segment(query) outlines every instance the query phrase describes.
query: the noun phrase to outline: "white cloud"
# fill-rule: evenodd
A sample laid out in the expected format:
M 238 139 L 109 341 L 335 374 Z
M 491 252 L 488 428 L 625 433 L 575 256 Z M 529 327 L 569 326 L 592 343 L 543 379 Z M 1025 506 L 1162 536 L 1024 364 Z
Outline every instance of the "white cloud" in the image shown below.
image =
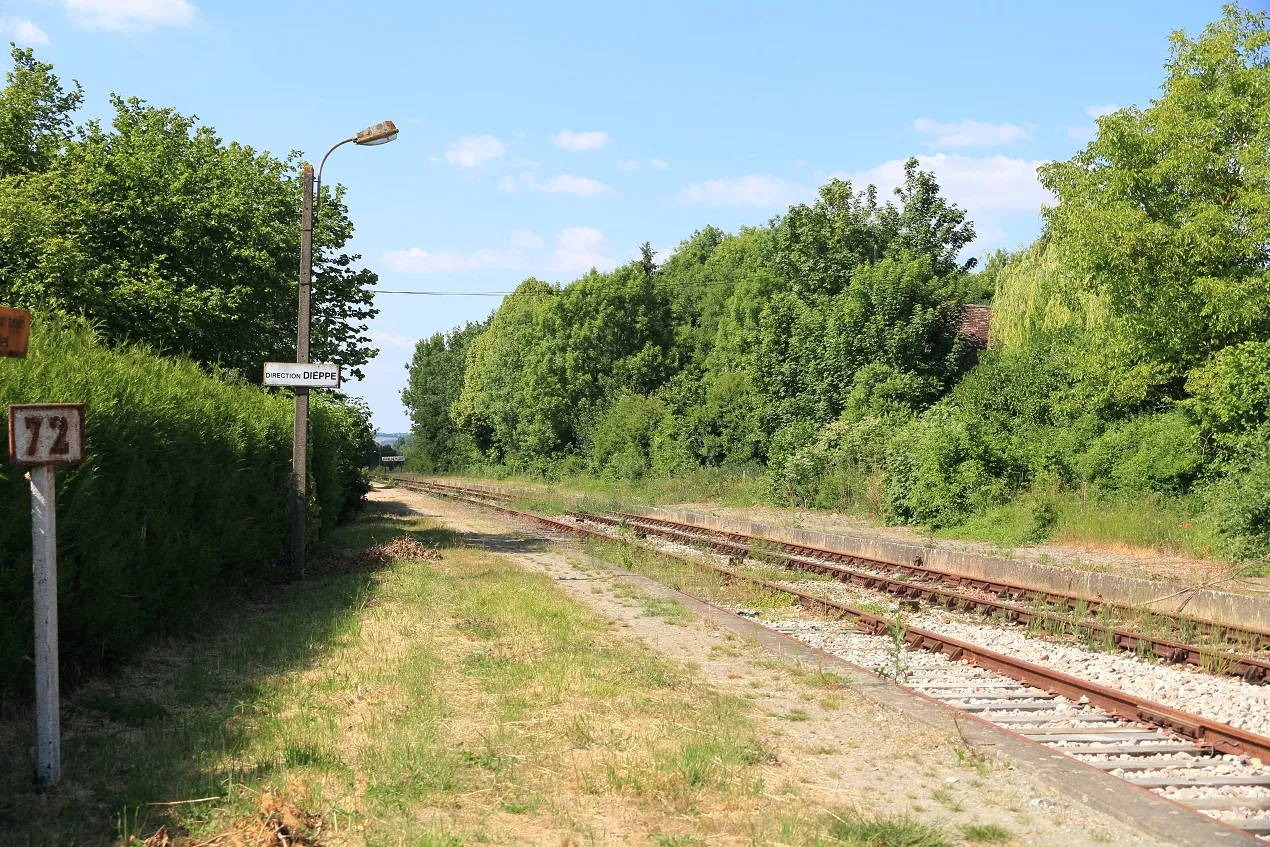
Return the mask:
M 536 249 L 543 246 L 544 241 L 541 237 L 529 230 L 525 229 L 518 229 L 513 234 L 511 240 L 512 245 L 518 247 L 528 249 Z
M 531 172 L 522 172 L 518 180 L 509 175 L 500 180 L 498 187 L 505 192 L 513 193 L 523 188 L 531 191 L 570 194 L 585 197 L 590 197 L 605 193 L 615 193 L 612 188 L 601 182 L 588 178 L 565 174 L 558 175 L 541 182 Z
M 388 348 L 407 349 L 412 348 L 417 344 L 416 340 L 400 336 L 393 335 L 386 332 L 372 332 L 368 335 L 372 343 L 384 348 Z
M 567 174 L 562 174 L 551 178 L 541 184 L 531 180 L 529 186 L 532 190 L 553 193 L 566 193 L 585 197 L 589 197 L 612 191 L 609 187 L 599 181 Z
M 637 170 L 644 165 L 638 160 L 621 160 L 616 163 L 616 166 L 619 171 L 624 171 L 628 172 Z M 668 163 L 664 160 L 657 158 L 653 158 L 647 161 L 647 166 L 654 170 L 663 170 L 668 167 Z
M 198 14 L 198 9 L 187 0 L 64 0 L 71 20 L 75 25 L 87 28 L 121 31 L 130 30 L 147 30 L 166 25 L 182 26 L 194 23 Z
M 29 19 L 0 15 L 0 36 L 3 36 L 3 40 L 11 40 L 21 45 L 40 45 L 47 44 L 49 40 L 47 34 Z
M 1113 104 L 1104 104 L 1100 105 L 1091 105 L 1085 108 L 1085 114 L 1089 117 L 1095 119 L 1108 115 L 1120 110 L 1120 106 Z
M 1041 186 L 1036 174 L 1037 167 L 1046 163 L 1042 160 L 1029 161 L 1000 155 L 977 157 L 941 153 L 917 157 L 921 168 L 934 173 L 944 195 L 970 212 L 973 219 L 976 210 L 1038 211 L 1041 204 L 1052 201 L 1052 195 Z M 894 159 L 871 169 L 848 176 L 856 187 L 872 183 L 878 186 L 880 195 L 888 198 L 894 188 L 904 184 L 904 159 Z
M 466 168 L 476 168 L 481 167 L 490 160 L 499 158 L 506 153 L 506 146 L 494 136 L 486 134 L 478 136 L 464 136 L 458 141 L 447 146 L 445 155 L 450 164 Z
M 1011 144 L 1019 141 L 1026 140 L 1030 137 L 1024 128 L 1010 123 L 993 124 L 969 119 L 952 122 L 941 122 L 926 118 L 919 118 L 910 126 L 910 130 L 933 136 L 932 145 L 940 147 L 995 146 Z
M 438 250 L 430 251 L 415 247 L 403 250 L 386 251 L 381 257 L 384 264 L 393 270 L 404 273 L 428 274 L 437 273 L 457 273 L 490 269 L 511 270 L 522 270 L 530 266 L 525 250 L 541 249 L 545 240 L 527 229 L 517 229 L 510 238 L 511 249 L 483 249 L 470 252 Z
M 607 133 L 599 131 L 594 131 L 575 133 L 569 130 L 565 130 L 551 137 L 556 147 L 576 152 L 600 149 L 606 146 L 611 140 Z
M 569 227 L 556 234 L 556 246 L 552 260 L 547 267 L 549 271 L 560 273 L 583 273 L 593 268 L 604 271 L 613 269 L 618 264 L 615 258 L 603 254 L 607 249 L 607 240 L 601 231 L 592 227 Z
M 617 266 L 617 260 L 610 255 L 607 240 L 601 231 L 592 227 L 568 227 L 556 233 L 554 248 L 548 252 L 532 258 L 529 252 L 543 248 L 545 240 L 528 229 L 517 229 L 510 238 L 511 248 L 485 249 L 468 252 L 439 250 L 430 252 L 417 247 L 385 252 L 381 257 L 382 263 L 390 269 L 401 273 L 424 274 L 457 273 L 488 270 L 503 270 L 522 271 L 538 268 L 548 272 L 572 275 L 588 271 L 593 267 L 607 271 Z
M 426 251 L 420 248 L 411 248 L 407 250 L 388 251 L 381 257 L 385 265 L 398 272 L 423 274 L 440 273 L 452 273 L 490 269 L 519 269 L 525 266 L 525 257 L 519 250 L 485 249 L 468 253 L 447 251 Z
M 682 189 L 679 196 L 680 202 L 685 205 L 703 204 L 716 206 L 729 205 L 745 205 L 769 208 L 778 208 L 815 198 L 814 190 L 799 184 L 768 175 L 748 175 L 734 180 L 707 180 L 691 183 Z

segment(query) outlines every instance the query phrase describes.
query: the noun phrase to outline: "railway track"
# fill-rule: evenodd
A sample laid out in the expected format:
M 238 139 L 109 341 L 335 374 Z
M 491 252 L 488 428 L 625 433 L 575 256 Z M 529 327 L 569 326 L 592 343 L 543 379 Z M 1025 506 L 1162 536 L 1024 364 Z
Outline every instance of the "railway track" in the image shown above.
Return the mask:
M 821 574 L 853 586 L 882 592 L 903 601 L 924 602 L 954 611 L 975 612 L 1013 624 L 1019 624 L 1055 634 L 1066 634 L 1109 651 L 1116 650 L 1197 667 L 1210 672 L 1237 676 L 1250 683 L 1263 684 L 1270 673 L 1270 660 L 1236 651 L 1237 647 L 1268 643 L 1264 632 L 1225 627 L 1222 643 L 1201 645 L 1093 619 L 1087 614 L 1057 612 L 1052 605 L 1023 605 L 994 592 L 980 582 L 910 567 L 907 573 L 893 576 L 864 559 L 796 545 L 772 545 L 760 539 L 631 514 L 608 516 L 569 512 L 574 519 L 630 528 L 635 532 L 657 536 L 741 560 L 751 557 L 792 570 Z M 1202 630 L 1191 617 L 1137 612 L 1139 619 L 1149 614 L 1148 630 L 1160 625 L 1173 633 L 1209 632 L 1214 638 L 1217 630 L 1207 621 Z M 855 560 L 856 567 L 837 563 L 843 557 Z M 1081 609 L 1078 603 L 1063 608 Z
M 1247 835 L 1270 841 L 1270 766 L 1270 739 L 1197 714 L 1192 714 L 931 631 L 908 627 L 897 633 L 893 621 L 850 605 L 744 574 L 739 569 L 660 552 L 687 568 L 707 569 L 725 582 L 787 596 L 811 617 L 765 622 L 768 626 L 866 668 L 882 670 L 895 661 L 897 636 L 906 649 L 904 672 L 891 674 L 897 684 L 1008 730 L 1038 744 L 1162 796 L 1195 813 L 1205 815 Z M 398 483 L 415 490 L 480 505 L 555 532 L 611 542 L 617 540 L 611 533 L 580 526 L 581 514 L 565 521 L 511 508 L 497 492 L 398 478 Z M 734 610 L 753 618 L 759 614 L 734 603 Z M 598 524 L 612 530 L 614 524 L 603 520 Z
M 924 602 L 955 611 L 975 612 L 1010 623 L 1033 627 L 1055 634 L 1067 634 L 1108 651 L 1116 650 L 1197 667 L 1209 672 L 1237 676 L 1250 683 L 1263 684 L 1270 678 L 1270 632 L 1250 628 L 1227 626 L 1181 614 L 1116 607 L 1093 598 L 1036 589 L 1010 583 L 971 578 L 926 567 L 920 560 L 906 564 L 771 540 L 628 513 L 599 515 L 572 510 L 566 514 L 578 520 L 614 526 L 624 525 L 638 534 L 649 534 L 742 560 L 753 557 L 794 570 L 817 573 L 860 588 L 882 592 L 903 601 Z M 429 486 L 505 504 L 511 496 L 494 490 L 466 488 L 428 481 Z

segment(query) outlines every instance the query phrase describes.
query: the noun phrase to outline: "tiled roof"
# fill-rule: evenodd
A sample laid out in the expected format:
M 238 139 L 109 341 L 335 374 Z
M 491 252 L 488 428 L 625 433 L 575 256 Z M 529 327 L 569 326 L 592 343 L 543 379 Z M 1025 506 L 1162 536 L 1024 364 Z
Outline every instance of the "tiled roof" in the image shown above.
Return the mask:
M 974 347 L 981 350 L 987 348 L 989 339 L 989 332 L 992 314 L 991 306 L 973 305 L 966 305 L 964 309 L 960 335 L 964 338 Z

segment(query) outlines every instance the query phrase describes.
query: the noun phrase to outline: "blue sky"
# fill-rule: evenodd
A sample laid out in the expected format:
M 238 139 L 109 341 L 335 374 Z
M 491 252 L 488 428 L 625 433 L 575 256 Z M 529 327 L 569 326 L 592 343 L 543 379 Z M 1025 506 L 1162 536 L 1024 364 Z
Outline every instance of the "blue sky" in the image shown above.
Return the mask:
M 371 123 L 392 118 L 402 130 L 398 141 L 380 148 L 341 148 L 327 164 L 326 181 L 346 184 L 357 250 L 387 290 L 506 291 L 527 276 L 566 282 L 593 265 L 603 269 L 627 261 L 646 239 L 663 254 L 704 224 L 729 229 L 766 222 L 835 174 L 892 188 L 907 156 L 918 155 L 977 224 L 975 252 L 1028 242 L 1039 232 L 1038 210 L 1047 197 L 1034 178 L 1036 164 L 1069 156 L 1092 136 L 1095 115 L 1117 106 L 1144 105 L 1158 91 L 1171 30 L 1199 31 L 1220 13 L 1220 2 L 1157 0 L 1143 2 L 641 3 L 464 4 L 154 0 L 0 0 L 0 41 L 16 40 L 86 87 L 84 118 L 106 114 L 111 90 L 195 114 L 225 137 L 280 154 L 296 148 L 318 158 L 330 144 Z M 381 430 L 408 429 L 399 394 L 414 341 L 490 313 L 498 298 L 381 295 L 372 331 L 381 354 L 351 391 L 369 399 Z

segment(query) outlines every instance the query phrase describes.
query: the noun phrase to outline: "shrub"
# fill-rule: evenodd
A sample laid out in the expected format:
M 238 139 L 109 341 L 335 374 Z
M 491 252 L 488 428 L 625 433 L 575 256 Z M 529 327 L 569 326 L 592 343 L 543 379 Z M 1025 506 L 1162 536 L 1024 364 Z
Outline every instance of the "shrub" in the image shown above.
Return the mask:
M 1098 481 L 1109 489 L 1141 492 L 1181 493 L 1187 490 L 1203 469 L 1205 461 L 1200 449 L 1199 428 L 1182 412 L 1176 410 L 1165 414 L 1140 416 L 1115 424 L 1094 441 L 1078 460 L 1082 478 L 1092 482 Z
M 1221 432 L 1237 432 L 1251 430 L 1265 422 L 1270 404 L 1270 341 L 1243 343 L 1223 349 L 1190 375 L 1186 386 L 1193 396 L 1187 403 L 1206 430 Z

